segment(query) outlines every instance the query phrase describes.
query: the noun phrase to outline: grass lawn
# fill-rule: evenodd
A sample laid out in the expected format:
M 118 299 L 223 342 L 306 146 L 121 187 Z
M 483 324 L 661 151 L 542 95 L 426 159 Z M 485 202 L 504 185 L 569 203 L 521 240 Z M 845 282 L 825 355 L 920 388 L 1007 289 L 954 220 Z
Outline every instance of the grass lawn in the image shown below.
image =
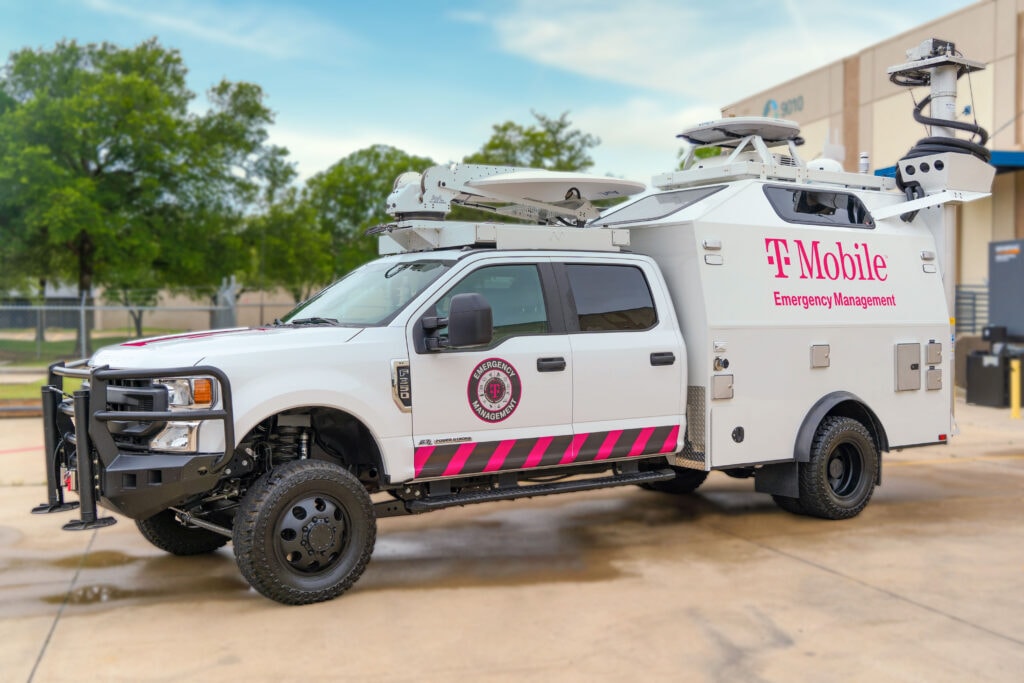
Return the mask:
M 3 365 L 18 366 L 40 366 L 44 367 L 57 360 L 73 360 L 81 357 L 73 332 L 69 333 L 65 330 L 47 330 L 47 341 L 39 343 L 34 340 L 34 330 L 2 330 L 0 336 L 0 372 Z M 103 346 L 117 344 L 136 338 L 133 330 L 119 329 L 92 333 L 91 338 L 93 351 Z M 146 329 L 143 336 L 157 336 L 176 332 L 175 330 L 155 329 Z
M 0 400 L 30 401 L 39 399 L 41 395 L 40 390 L 45 382 L 45 379 L 34 382 L 11 384 L 4 384 L 0 383 Z M 65 378 L 64 383 L 64 391 L 70 394 L 75 390 L 79 388 L 81 384 L 81 380 L 72 378 Z

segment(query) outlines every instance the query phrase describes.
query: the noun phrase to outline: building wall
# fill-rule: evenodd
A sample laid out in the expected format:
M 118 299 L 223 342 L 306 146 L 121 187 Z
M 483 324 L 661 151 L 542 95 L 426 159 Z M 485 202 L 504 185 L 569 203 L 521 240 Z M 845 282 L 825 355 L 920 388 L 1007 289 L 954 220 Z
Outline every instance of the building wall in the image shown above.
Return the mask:
M 961 113 L 973 102 L 972 115 L 961 115 L 961 120 L 976 120 L 991 134 L 990 149 L 1024 151 L 1024 70 L 1020 67 L 1024 51 L 1024 0 L 985 0 L 888 39 L 843 60 L 815 70 L 723 108 L 723 116 L 776 116 L 800 122 L 805 143 L 800 152 L 808 160 L 825 156 L 841 161 L 847 170 L 856 171 L 860 153 L 869 153 L 872 170 L 891 166 L 928 131 L 912 119 L 913 105 L 927 95 L 927 88 L 915 89 L 900 88 L 889 81 L 887 68 L 907 62 L 905 51 L 931 37 L 953 41 L 964 56 L 988 64 L 987 69 L 960 79 L 957 106 Z M 992 197 L 959 207 L 959 236 L 958 283 L 979 285 L 987 281 L 988 241 L 1024 237 L 1024 172 L 997 175 Z

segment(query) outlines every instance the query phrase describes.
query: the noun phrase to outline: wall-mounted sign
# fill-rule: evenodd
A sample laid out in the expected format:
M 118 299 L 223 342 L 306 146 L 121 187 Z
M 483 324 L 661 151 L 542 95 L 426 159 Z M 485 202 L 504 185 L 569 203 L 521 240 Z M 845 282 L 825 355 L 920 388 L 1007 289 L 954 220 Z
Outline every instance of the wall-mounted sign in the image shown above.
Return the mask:
M 803 110 L 804 106 L 804 99 L 802 95 L 782 101 L 781 103 L 774 99 L 769 99 L 765 104 L 763 112 L 763 117 L 778 118 L 788 118 L 794 114 Z

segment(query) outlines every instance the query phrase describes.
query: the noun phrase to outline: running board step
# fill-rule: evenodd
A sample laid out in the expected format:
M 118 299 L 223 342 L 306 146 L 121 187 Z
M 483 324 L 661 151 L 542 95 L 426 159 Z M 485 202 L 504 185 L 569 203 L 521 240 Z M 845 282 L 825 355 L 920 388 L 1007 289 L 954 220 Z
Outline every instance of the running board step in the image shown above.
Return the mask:
M 536 497 L 562 493 L 574 492 L 668 480 L 675 478 L 677 472 L 668 468 L 650 471 L 627 473 L 614 476 L 530 485 L 504 489 L 495 489 L 438 496 L 420 500 L 379 503 L 375 507 L 377 517 L 386 517 L 407 514 L 417 514 L 452 507 L 505 500 Z

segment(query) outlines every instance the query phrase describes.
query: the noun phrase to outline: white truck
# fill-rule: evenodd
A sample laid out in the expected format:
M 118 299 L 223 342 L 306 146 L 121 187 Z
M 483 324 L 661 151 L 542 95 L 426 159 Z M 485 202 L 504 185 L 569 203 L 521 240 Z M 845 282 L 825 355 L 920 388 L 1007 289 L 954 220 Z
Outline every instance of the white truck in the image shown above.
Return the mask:
M 382 257 L 349 274 L 271 325 L 149 338 L 103 349 L 87 361 L 55 365 L 43 393 L 48 499 L 36 513 L 80 507 L 80 517 L 64 528 L 89 530 L 115 521 L 98 515 L 98 504 L 135 520 L 146 540 L 176 555 L 211 552 L 231 540 L 240 571 L 259 593 L 286 604 L 333 599 L 357 581 L 371 557 L 378 518 L 469 504 L 633 484 L 674 493 L 693 492 L 713 470 L 748 478 L 787 511 L 835 520 L 858 515 L 881 480 L 881 452 L 946 441 L 952 432 L 951 205 L 987 195 L 994 172 L 981 145 L 951 135 L 931 137 L 900 162 L 897 179 L 841 171 L 834 163 L 801 161 L 795 123 L 746 117 L 699 126 L 682 134 L 691 144 L 722 147 L 723 154 L 653 178 L 653 190 L 601 213 L 590 200 L 640 193 L 641 183 L 569 173 L 459 165 L 400 176 L 387 203 L 395 222 L 378 227 Z M 893 73 L 908 84 L 953 77 L 981 67 L 932 40 Z M 445 221 L 452 203 L 493 210 L 529 223 Z M 63 394 L 63 377 L 85 380 L 72 397 Z M 64 501 L 64 489 L 78 492 L 79 502 Z

